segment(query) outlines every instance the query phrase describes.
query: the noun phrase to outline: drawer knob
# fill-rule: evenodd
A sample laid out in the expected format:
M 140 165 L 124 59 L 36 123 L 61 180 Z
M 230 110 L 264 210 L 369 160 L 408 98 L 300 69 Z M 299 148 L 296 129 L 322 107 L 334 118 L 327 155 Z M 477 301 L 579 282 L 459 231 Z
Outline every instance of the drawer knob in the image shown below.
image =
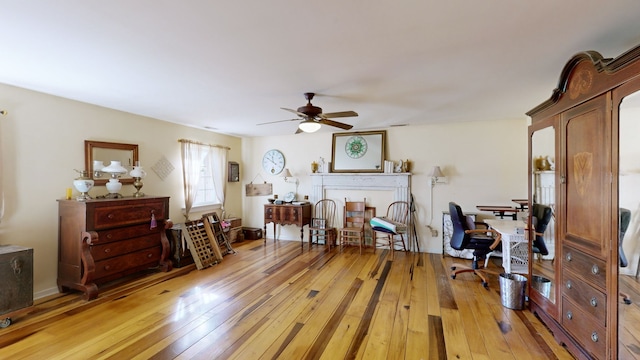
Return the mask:
M 597 332 L 594 331 L 591 335 L 591 340 L 594 342 L 598 342 L 599 338 Z
M 599 268 L 598 266 L 594 264 L 591 269 L 592 274 L 597 275 L 599 274 Z
M 108 234 L 107 235 L 106 237 L 109 239 L 112 239 L 113 235 L 110 233 Z
M 108 271 L 109 270 L 111 269 L 110 265 L 106 265 L 105 264 L 104 269 Z
M 597 307 L 598 303 L 596 298 L 594 297 L 592 298 L 591 298 L 590 302 L 591 306 L 596 307 Z
M 109 219 L 113 219 L 114 218 L 114 214 L 108 214 L 107 217 Z
M 572 284 L 571 281 L 567 281 L 566 285 L 567 289 L 571 289 L 572 288 Z
M 571 261 L 572 259 L 572 257 L 571 253 L 567 253 L 565 256 L 565 258 L 567 261 Z
M 572 312 L 571 311 L 567 311 L 567 315 L 566 316 L 568 320 L 572 320 L 573 316 Z
M 109 248 L 105 248 L 107 249 L 104 249 L 105 254 L 106 253 L 110 253 L 111 249 Z
M 148 256 L 146 257 L 150 258 L 154 255 L 150 253 L 146 255 Z

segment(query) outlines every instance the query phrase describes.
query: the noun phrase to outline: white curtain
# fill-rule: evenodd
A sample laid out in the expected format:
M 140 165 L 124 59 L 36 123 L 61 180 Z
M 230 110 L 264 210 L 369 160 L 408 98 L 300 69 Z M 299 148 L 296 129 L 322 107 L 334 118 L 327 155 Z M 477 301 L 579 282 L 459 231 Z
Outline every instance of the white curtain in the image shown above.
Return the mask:
M 226 167 L 228 148 L 215 145 L 209 145 L 187 140 L 180 139 L 183 173 L 183 187 L 185 199 L 185 217 L 188 222 L 189 214 L 192 208 L 198 188 L 200 176 L 200 172 L 207 158 L 209 162 L 209 166 L 212 172 L 213 181 L 217 196 L 221 203 L 224 211 L 224 205 L 226 189 Z
M 226 181 L 227 175 L 227 155 L 228 151 L 227 148 L 216 146 L 210 146 L 209 149 L 210 157 L 209 155 L 210 166 L 212 173 L 213 181 L 217 197 L 221 203 L 223 212 L 225 208 Z

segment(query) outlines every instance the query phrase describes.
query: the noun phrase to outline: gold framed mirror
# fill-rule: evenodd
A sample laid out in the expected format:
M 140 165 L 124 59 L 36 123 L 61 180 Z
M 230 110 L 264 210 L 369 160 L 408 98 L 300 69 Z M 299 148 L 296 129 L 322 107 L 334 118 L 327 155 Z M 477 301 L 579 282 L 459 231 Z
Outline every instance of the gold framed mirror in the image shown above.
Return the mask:
M 105 185 L 109 178 L 109 175 L 100 171 L 101 169 L 99 165 L 94 169 L 94 164 L 98 164 L 102 162 L 104 166 L 108 166 L 111 161 L 120 161 L 125 168 L 131 170 L 138 160 L 138 144 L 130 144 L 106 142 L 85 140 L 85 167 L 94 181 L 94 186 Z M 133 178 L 127 173 L 119 177 L 121 184 L 133 184 Z

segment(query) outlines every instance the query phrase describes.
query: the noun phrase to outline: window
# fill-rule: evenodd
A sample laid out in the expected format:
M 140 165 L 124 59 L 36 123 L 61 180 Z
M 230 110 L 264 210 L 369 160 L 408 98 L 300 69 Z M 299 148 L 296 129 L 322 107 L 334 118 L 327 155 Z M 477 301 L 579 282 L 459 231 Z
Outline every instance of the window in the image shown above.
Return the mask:
M 213 179 L 213 170 L 210 165 L 209 157 L 214 156 L 209 153 L 205 158 L 200 166 L 198 184 L 194 201 L 192 206 L 196 207 L 222 204 L 222 201 L 218 198 L 216 188 Z
M 185 205 L 185 216 L 188 220 L 189 213 L 193 207 L 198 207 L 215 205 L 219 205 L 224 210 L 227 163 L 227 153 L 229 148 L 221 146 L 204 144 L 188 140 L 180 139 L 183 170 Z

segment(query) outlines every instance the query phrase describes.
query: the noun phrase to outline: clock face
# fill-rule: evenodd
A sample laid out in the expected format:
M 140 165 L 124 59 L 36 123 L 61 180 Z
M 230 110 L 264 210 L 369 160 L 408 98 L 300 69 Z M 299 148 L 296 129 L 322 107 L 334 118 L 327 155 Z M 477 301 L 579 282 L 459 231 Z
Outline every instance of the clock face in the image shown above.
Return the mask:
M 262 164 L 264 170 L 268 173 L 272 175 L 276 175 L 280 173 L 284 169 L 285 165 L 285 159 L 283 154 L 278 150 L 274 149 L 266 152 L 263 157 Z
M 366 154 L 367 150 L 367 143 L 365 139 L 361 136 L 351 136 L 347 141 L 345 147 L 345 151 L 348 156 L 355 159 L 360 158 Z

